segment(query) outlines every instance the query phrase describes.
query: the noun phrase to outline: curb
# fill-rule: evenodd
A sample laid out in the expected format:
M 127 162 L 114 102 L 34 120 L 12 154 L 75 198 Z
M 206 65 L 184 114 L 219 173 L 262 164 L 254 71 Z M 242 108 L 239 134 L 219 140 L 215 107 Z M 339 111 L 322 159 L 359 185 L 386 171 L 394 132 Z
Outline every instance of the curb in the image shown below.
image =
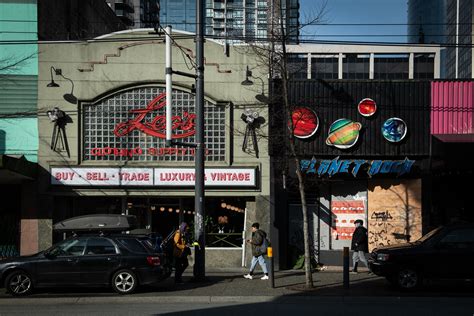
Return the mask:
M 453 303 L 458 304 L 462 301 L 474 303 L 474 298 L 468 297 L 455 297 L 451 298 L 441 297 L 397 297 L 385 296 L 381 297 L 341 296 L 325 296 L 283 295 L 281 296 L 164 296 L 142 297 L 126 297 L 122 296 L 106 297 L 55 298 L 20 298 L 0 299 L 0 305 L 26 305 L 32 304 L 41 305 L 66 304 L 70 305 L 93 304 L 143 304 L 166 303 L 170 304 L 187 302 L 192 303 L 210 304 L 219 303 L 240 303 L 244 304 L 259 303 L 289 304 L 312 303 L 350 303 L 371 302 L 378 303 L 376 302 L 398 303 L 396 302 L 419 303 L 433 302 L 442 303 Z

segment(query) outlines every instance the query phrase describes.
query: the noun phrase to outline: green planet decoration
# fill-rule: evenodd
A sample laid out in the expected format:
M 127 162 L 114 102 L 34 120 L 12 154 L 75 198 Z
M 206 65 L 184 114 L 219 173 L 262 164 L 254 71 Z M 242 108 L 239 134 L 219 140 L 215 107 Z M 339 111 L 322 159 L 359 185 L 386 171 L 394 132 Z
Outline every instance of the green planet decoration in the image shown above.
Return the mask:
M 359 133 L 362 127 L 362 123 L 354 122 L 348 119 L 343 118 L 339 119 L 332 123 L 329 129 L 329 135 L 326 140 L 326 144 L 341 149 L 346 149 L 351 147 L 355 145 L 359 137 Z

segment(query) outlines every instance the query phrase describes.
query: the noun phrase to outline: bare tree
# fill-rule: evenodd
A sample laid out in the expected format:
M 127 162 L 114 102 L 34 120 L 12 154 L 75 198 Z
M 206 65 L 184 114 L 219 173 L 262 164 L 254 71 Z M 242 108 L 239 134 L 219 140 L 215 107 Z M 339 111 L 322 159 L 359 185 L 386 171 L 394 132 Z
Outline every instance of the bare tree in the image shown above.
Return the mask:
M 269 18 L 268 38 L 263 41 L 250 44 L 249 47 L 256 58 L 258 66 L 267 68 L 271 81 L 275 79 L 279 81 L 281 85 L 278 93 L 273 92 L 268 103 L 281 103 L 281 116 L 286 118 L 283 122 L 282 130 L 284 133 L 285 145 L 286 149 L 284 153 L 289 156 L 283 159 L 289 158 L 294 164 L 298 182 L 298 189 L 302 207 L 303 223 L 305 270 L 305 286 L 309 288 L 313 287 L 313 283 L 311 267 L 311 262 L 313 261 L 312 240 L 309 229 L 309 218 L 308 209 L 305 192 L 305 183 L 303 175 L 300 169 L 300 158 L 298 154 L 295 133 L 296 122 L 293 122 L 292 115 L 295 106 L 290 100 L 289 90 L 290 82 L 295 75 L 302 69 L 289 63 L 289 55 L 287 51 L 287 44 L 298 35 L 294 33 L 285 24 L 285 8 L 281 4 L 282 1 L 274 1 L 273 6 L 269 8 L 268 14 Z M 321 4 L 316 14 L 305 23 L 300 26 L 300 28 L 310 25 L 315 25 L 322 22 L 326 6 L 328 1 L 321 1 Z M 269 137 L 281 137 L 284 135 L 269 135 Z

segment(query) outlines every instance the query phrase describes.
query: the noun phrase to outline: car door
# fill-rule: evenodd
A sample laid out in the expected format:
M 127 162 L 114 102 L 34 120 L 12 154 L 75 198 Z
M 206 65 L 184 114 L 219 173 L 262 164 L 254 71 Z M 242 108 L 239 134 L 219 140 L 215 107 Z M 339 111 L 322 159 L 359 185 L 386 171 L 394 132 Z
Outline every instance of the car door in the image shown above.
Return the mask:
M 82 238 L 75 238 L 62 241 L 43 254 L 43 258 L 36 263 L 36 272 L 37 278 L 36 283 L 41 286 L 54 286 L 75 285 L 80 283 L 80 271 L 78 262 L 84 251 L 86 243 L 86 240 Z
M 442 278 L 470 279 L 474 278 L 474 228 L 457 228 L 450 230 L 439 240 L 435 246 L 437 250 L 437 260 L 439 263 L 438 276 Z
M 89 237 L 87 243 L 85 253 L 80 259 L 81 279 L 81 283 L 89 285 L 102 285 L 110 283 L 111 273 L 117 269 L 120 265 L 120 256 L 117 247 L 110 239 L 103 237 Z

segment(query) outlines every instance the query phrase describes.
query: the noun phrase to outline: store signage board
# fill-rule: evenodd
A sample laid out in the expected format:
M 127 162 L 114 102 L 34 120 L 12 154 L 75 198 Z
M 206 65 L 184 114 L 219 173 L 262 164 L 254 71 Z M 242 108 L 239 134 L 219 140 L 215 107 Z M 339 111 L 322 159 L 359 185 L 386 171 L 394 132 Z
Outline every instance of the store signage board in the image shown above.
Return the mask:
M 179 187 L 194 186 L 194 169 L 190 168 L 103 168 L 53 167 L 51 170 L 51 184 L 55 185 L 76 186 L 148 186 L 171 187 Z M 210 168 L 205 170 L 205 185 L 219 187 L 256 187 L 256 168 Z
M 235 186 L 242 187 L 256 186 L 255 169 L 249 168 L 235 168 L 229 169 L 223 168 L 219 169 L 205 169 L 205 182 L 206 186 Z M 194 169 L 188 168 L 155 168 L 155 184 L 159 186 L 190 186 L 194 185 Z
M 379 174 L 395 174 L 399 176 L 410 173 L 412 167 L 415 161 L 407 158 L 403 160 L 362 160 L 364 159 L 348 160 L 340 159 L 337 157 L 331 160 L 318 160 L 313 157 L 311 160 L 301 160 L 300 165 L 300 169 L 303 173 L 310 174 L 316 174 L 320 177 L 326 175 L 330 177 L 339 174 L 347 174 L 351 173 L 356 178 L 362 168 L 367 169 L 367 173 L 369 177 Z

